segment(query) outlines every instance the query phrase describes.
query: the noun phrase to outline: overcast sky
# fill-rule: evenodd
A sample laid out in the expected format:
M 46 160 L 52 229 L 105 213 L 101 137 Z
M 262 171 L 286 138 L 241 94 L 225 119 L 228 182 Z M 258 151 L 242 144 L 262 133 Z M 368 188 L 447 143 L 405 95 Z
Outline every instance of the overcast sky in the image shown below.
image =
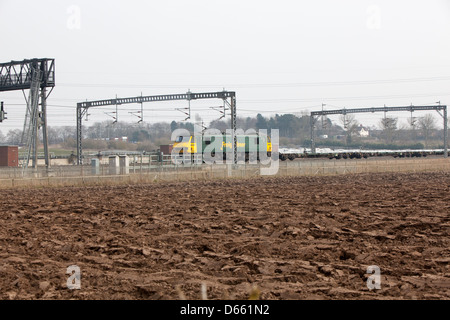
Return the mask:
M 49 126 L 75 125 L 76 102 L 130 96 L 193 92 L 237 91 L 237 116 L 255 116 L 320 110 L 323 102 L 325 109 L 432 104 L 438 101 L 450 105 L 450 0 L 405 0 L 385 1 L 345 0 L 294 1 L 206 0 L 122 1 L 0 0 L 0 62 L 44 57 L 56 59 L 56 87 L 49 98 L 48 121 Z M 0 124 L 0 130 L 5 134 L 12 128 L 22 128 L 25 111 L 24 95 L 20 92 L 0 93 L 0 100 L 4 101 L 8 119 Z M 175 108 L 187 108 L 187 101 L 145 104 L 144 118 L 146 122 L 182 120 L 186 117 Z M 206 122 L 218 118 L 220 114 L 209 107 L 219 106 L 221 101 L 207 100 L 192 102 L 192 118 L 198 113 Z M 119 108 L 119 121 L 136 122 L 137 118 L 130 113 L 140 109 L 136 104 Z M 106 114 L 115 108 L 100 108 L 91 111 L 88 124 L 111 118 Z M 376 125 L 383 114 L 361 114 L 356 118 L 365 125 Z M 399 123 L 405 123 L 410 114 L 399 113 Z M 436 112 L 435 117 L 441 124 L 441 119 Z

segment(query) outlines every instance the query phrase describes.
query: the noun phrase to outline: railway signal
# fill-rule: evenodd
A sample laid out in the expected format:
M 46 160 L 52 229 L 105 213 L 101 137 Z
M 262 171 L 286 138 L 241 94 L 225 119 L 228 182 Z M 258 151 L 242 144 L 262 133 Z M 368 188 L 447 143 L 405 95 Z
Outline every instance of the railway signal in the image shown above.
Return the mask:
M 3 100 L 0 104 L 0 122 L 3 122 L 3 120 L 8 119 L 4 116 L 7 114 L 4 110 L 4 104 Z

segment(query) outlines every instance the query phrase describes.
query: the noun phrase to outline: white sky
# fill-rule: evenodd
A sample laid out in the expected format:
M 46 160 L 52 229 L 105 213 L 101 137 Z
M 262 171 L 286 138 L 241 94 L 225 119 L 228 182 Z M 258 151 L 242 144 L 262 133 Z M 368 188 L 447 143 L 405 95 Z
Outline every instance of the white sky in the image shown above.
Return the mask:
M 393 1 L 335 0 L 303 1 L 206 0 L 122 1 L 0 0 L 0 62 L 44 57 L 56 59 L 56 87 L 49 98 L 48 121 L 49 126 L 75 125 L 75 105 L 80 101 L 144 95 L 194 92 L 237 91 L 237 116 L 255 116 L 258 112 L 266 115 L 320 110 L 322 102 L 328 105 L 324 109 L 432 104 L 438 101 L 450 105 L 450 0 L 397 0 Z M 0 124 L 0 130 L 5 134 L 11 129 L 23 127 L 25 104 L 22 92 L 0 92 L 0 100 L 4 101 L 8 119 Z M 145 103 L 144 120 L 148 122 L 182 120 L 186 117 L 174 108 L 188 107 L 186 102 Z M 222 104 L 219 100 L 192 101 L 192 121 L 197 113 L 206 121 L 217 119 L 220 115 L 209 107 Z M 137 104 L 119 108 L 119 121 L 138 121 L 130 112 L 140 109 Z M 115 108 L 100 108 L 90 111 L 89 123 L 110 119 L 105 113 Z M 359 114 L 356 118 L 365 125 L 376 125 L 383 114 Z M 410 113 L 398 113 L 400 123 L 405 123 Z M 435 117 L 441 123 L 441 117 L 435 112 Z

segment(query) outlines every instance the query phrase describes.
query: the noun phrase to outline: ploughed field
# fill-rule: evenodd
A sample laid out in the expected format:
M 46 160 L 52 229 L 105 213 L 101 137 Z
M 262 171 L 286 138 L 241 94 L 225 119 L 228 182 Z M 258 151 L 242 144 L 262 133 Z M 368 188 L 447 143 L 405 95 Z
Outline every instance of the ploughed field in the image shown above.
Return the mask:
M 275 177 L 246 180 L 220 180 L 138 185 L 20 189 L 3 190 L 0 211 L 0 299 L 181 299 L 200 299 L 202 283 L 206 286 L 208 299 L 247 299 L 250 295 L 266 299 L 450 299 L 450 172 L 397 174 L 366 174 L 320 177 Z M 67 289 L 67 267 L 77 265 L 81 271 L 81 290 Z M 374 265 L 380 268 L 381 289 L 369 290 L 367 286 L 367 268 Z

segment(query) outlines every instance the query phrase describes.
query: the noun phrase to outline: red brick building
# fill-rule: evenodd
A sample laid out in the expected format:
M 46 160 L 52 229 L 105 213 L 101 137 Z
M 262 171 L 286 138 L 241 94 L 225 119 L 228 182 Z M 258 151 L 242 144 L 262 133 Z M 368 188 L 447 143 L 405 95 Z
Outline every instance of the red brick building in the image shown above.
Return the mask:
M 17 167 L 19 166 L 18 147 L 19 146 L 0 146 L 0 167 Z

